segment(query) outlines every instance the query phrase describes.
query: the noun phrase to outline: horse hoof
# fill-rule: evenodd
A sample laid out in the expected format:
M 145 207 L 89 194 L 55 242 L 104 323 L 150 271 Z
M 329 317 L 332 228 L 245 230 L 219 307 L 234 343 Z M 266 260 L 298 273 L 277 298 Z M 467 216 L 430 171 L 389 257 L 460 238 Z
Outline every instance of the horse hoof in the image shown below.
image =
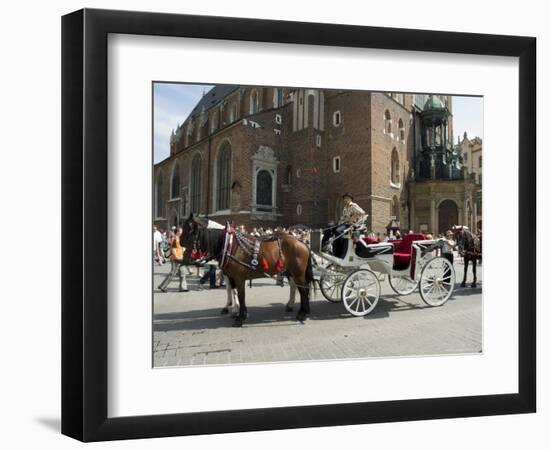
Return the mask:
M 302 323 L 304 323 L 306 319 L 306 315 L 304 314 L 299 314 L 296 316 L 296 320 Z
M 287 305 L 285 307 L 285 312 L 292 312 L 293 310 L 293 308 Z
M 220 313 L 220 314 L 224 315 L 229 313 L 229 312 L 228 308 L 223 308 Z
M 243 323 L 243 321 L 239 319 L 236 319 L 232 326 L 235 327 L 239 328 L 242 327 Z
M 466 285 L 467 284 L 463 283 L 459 286 L 461 287 L 465 287 Z
M 476 288 L 477 286 L 477 284 L 473 284 L 472 283 L 471 288 Z

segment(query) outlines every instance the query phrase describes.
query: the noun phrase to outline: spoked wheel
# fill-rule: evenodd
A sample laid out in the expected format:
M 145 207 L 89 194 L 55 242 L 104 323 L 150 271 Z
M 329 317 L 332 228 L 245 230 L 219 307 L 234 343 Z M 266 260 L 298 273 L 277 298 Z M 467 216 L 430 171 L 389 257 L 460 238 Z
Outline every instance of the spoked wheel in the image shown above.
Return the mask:
M 370 313 L 376 306 L 378 302 L 380 294 L 380 282 L 373 271 L 366 269 L 361 269 L 351 273 L 345 280 L 342 290 L 342 297 L 344 305 L 348 312 L 355 316 L 364 316 Z
M 420 277 L 420 292 L 422 300 L 429 306 L 441 306 L 449 299 L 453 291 L 455 283 L 455 273 L 453 265 L 446 259 L 440 256 L 438 256 L 429 260 L 423 268 Z
M 322 294 L 328 301 L 336 303 L 342 301 L 342 287 L 347 275 L 347 273 L 335 269 L 334 265 L 330 264 L 326 268 L 321 275 L 319 282 Z
M 389 275 L 389 283 L 391 287 L 397 294 L 402 295 L 408 295 L 414 292 L 419 282 L 413 280 L 407 276 L 393 276 Z

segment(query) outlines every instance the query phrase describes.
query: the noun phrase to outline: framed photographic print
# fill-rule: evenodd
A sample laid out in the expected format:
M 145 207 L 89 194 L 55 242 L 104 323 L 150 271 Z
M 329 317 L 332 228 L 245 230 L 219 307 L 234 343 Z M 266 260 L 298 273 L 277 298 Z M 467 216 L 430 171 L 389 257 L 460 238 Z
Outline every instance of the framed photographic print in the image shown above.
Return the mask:
M 62 433 L 84 441 L 170 436 L 535 412 L 535 363 L 535 162 L 535 38 L 521 37 L 86 9 L 62 17 L 63 168 Z M 532 237 L 529 247 L 512 238 L 518 230 Z M 507 198 L 507 209 L 499 208 L 495 197 Z

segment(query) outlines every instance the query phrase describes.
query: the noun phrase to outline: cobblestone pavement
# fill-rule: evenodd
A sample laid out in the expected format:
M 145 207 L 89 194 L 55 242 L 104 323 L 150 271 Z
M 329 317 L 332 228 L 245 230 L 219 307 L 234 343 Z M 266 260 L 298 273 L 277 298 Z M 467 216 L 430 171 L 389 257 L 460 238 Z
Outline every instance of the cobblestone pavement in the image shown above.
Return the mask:
M 481 293 L 482 267 L 478 266 L 478 288 L 460 288 L 458 282 L 453 295 L 443 307 L 427 307 L 417 292 L 407 296 L 397 296 L 391 289 L 386 277 L 381 283 L 382 294 L 374 312 L 364 317 L 354 317 L 349 314 L 342 303 L 331 303 L 325 300 L 318 289 L 311 302 L 311 314 L 305 324 L 295 321 L 295 313 L 285 313 L 284 305 L 288 299 L 289 287 L 277 287 L 274 280 L 266 279 L 254 280 L 252 288 L 247 287 L 246 295 L 249 317 L 242 328 L 234 328 L 232 318 L 219 314 L 226 301 L 226 289 L 199 290 L 197 276 L 188 276 L 189 293 L 177 292 L 177 281 L 173 281 L 165 294 L 155 289 L 169 269 L 169 264 L 154 267 L 153 361 L 155 367 L 215 364 L 230 364 L 286 361 L 465 353 L 474 353 L 482 351 L 482 302 Z M 459 283 L 462 279 L 463 263 L 457 258 L 455 262 L 456 278 Z

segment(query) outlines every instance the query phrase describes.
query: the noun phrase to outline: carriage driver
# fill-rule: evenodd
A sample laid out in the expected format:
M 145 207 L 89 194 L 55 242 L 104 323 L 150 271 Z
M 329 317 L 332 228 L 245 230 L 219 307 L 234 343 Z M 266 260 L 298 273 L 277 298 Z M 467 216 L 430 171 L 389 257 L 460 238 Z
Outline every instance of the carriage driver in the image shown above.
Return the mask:
M 341 237 L 342 233 L 346 230 L 346 228 L 362 219 L 366 213 L 357 203 L 353 202 L 353 195 L 347 191 L 342 197 L 344 204 L 342 214 L 338 226 L 326 232 L 323 238 L 322 246 L 325 246 L 331 236 L 340 236 L 333 243 L 333 255 L 342 258 L 345 256 L 346 248 L 346 241 Z

